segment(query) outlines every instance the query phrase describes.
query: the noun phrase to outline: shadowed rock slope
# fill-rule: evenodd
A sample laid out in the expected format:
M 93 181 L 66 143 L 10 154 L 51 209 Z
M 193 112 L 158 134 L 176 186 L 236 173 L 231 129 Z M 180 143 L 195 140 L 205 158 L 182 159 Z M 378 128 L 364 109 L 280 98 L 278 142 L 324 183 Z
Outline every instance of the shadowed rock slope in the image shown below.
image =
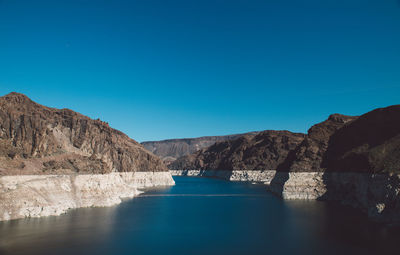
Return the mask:
M 309 129 L 308 134 L 300 145 L 290 153 L 285 161 L 278 169 L 279 171 L 302 172 L 318 172 L 322 171 L 335 172 L 355 172 L 378 173 L 400 173 L 400 105 L 389 106 L 389 107 L 376 109 L 358 117 L 347 116 L 338 114 L 333 114 L 325 121 L 315 125 Z
M 311 199 L 336 200 L 360 209 L 376 220 L 394 223 L 400 223 L 400 197 L 399 193 L 400 187 L 400 104 L 377 109 L 357 117 L 352 117 L 335 114 L 330 116 L 328 120 L 313 126 L 304 140 L 295 150 L 291 151 L 283 164 L 278 167 L 278 171 L 269 186 L 273 192 L 287 199 Z
M 148 150 L 152 152 L 163 159 L 165 163 L 169 164 L 178 158 L 187 155 L 191 154 L 199 150 L 210 146 L 217 142 L 232 140 L 236 139 L 244 135 L 253 136 L 260 132 L 250 132 L 243 134 L 238 134 L 222 136 L 208 136 L 195 138 L 175 139 L 171 139 L 159 141 L 152 141 L 142 142 L 142 145 Z
M 318 172 L 324 170 L 321 166 L 326 151 L 328 147 L 330 138 L 334 133 L 345 125 L 354 121 L 358 117 L 338 114 L 331 114 L 328 119 L 311 127 L 304 139 L 296 148 L 289 153 L 286 159 L 278 168 L 279 171 L 304 172 Z
M 400 173 L 400 105 L 396 105 L 388 107 L 376 109 L 361 116 L 355 120 L 346 124 L 330 137 L 328 147 L 322 161 L 321 166 L 332 172 L 346 172 L 350 171 L 357 172 L 382 173 Z
M 58 109 L 46 107 L 34 102 L 24 95 L 13 92 L 0 98 L 0 175 L 41 174 L 98 173 L 142 171 L 167 171 L 166 167 L 158 157 L 147 151 L 138 143 L 120 131 L 113 129 L 105 122 L 91 119 L 83 115 L 68 109 Z
M 169 165 L 169 169 L 184 169 L 213 170 L 269 170 L 276 169 L 278 165 L 284 161 L 289 151 L 293 150 L 304 138 L 305 134 L 296 133 L 292 133 L 288 131 L 263 131 L 256 135 L 244 135 L 236 139 L 217 143 L 209 147 L 192 154 L 180 158 Z

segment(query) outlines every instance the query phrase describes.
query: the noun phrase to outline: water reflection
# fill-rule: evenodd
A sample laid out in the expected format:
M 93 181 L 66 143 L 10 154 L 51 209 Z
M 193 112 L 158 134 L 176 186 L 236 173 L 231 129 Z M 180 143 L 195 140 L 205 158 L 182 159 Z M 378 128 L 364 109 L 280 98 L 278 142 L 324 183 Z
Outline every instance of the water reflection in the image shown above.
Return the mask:
M 38 218 L 29 218 L 25 219 L 0 222 L 0 252 L 4 253 L 21 254 L 44 254 L 50 250 L 57 251 L 57 254 L 70 254 L 77 250 L 84 251 L 86 246 L 94 246 L 108 239 L 114 224 L 117 207 L 98 208 L 85 208 L 68 211 L 68 213 L 60 216 L 53 216 Z M 60 251 L 58 247 L 64 248 Z
M 203 178 L 181 177 L 175 179 L 176 186 L 148 190 L 145 194 L 114 207 L 98 208 L 86 208 L 73 210 L 62 216 L 27 219 L 4 222 L 0 222 L 0 254 L 7 254 L 122 254 L 166 254 L 183 255 L 206 254 L 210 255 L 271 254 L 400 254 L 400 247 L 396 247 L 400 237 L 399 231 L 371 222 L 356 210 L 336 204 L 316 201 L 283 201 L 269 193 L 263 185 L 255 185 Z
M 360 211 L 349 206 L 344 206 L 338 203 L 333 202 L 309 201 L 285 201 L 290 213 L 287 218 L 290 221 L 288 225 L 298 231 L 301 229 L 308 229 L 305 233 L 308 237 L 314 239 L 316 243 L 327 243 L 332 245 L 330 252 L 332 254 L 342 253 L 353 254 L 398 254 L 399 248 L 397 244 L 400 239 L 400 228 L 395 226 L 390 226 L 370 221 L 365 214 L 361 213 Z

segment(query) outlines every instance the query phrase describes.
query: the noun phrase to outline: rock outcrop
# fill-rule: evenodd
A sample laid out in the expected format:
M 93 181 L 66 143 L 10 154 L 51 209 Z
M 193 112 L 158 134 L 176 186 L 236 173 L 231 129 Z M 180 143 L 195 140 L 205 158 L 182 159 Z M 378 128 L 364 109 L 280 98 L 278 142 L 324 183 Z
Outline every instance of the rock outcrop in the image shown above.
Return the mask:
M 253 136 L 260 132 L 250 132 L 243 134 L 239 134 L 220 136 L 209 136 L 194 138 L 175 139 L 171 139 L 159 141 L 152 141 L 142 142 L 142 144 L 145 148 L 163 159 L 164 163 L 169 164 L 178 158 L 187 155 L 191 154 L 199 150 L 210 146 L 217 142 L 232 140 L 236 139 L 244 135 Z
M 308 199 L 335 200 L 359 208 L 375 220 L 384 221 L 394 223 L 400 223 L 400 104 L 388 107 L 377 109 L 360 116 L 347 116 L 339 114 L 333 114 L 326 120 L 310 128 L 306 136 L 299 134 L 294 135 L 268 131 L 253 137 L 242 137 L 232 141 L 221 142 L 175 161 L 169 167 L 173 175 L 203 176 L 214 177 L 237 181 L 264 182 L 271 191 L 285 199 Z
M 73 208 L 99 206 L 112 206 L 120 203 L 122 198 L 131 198 L 141 193 L 140 189 L 148 187 L 174 185 L 174 181 L 168 172 L 120 172 L 122 173 L 98 174 L 81 174 L 59 175 L 32 175 L 4 176 L 0 177 L 0 220 L 8 220 L 29 217 L 37 217 L 55 215 L 59 215 Z
M 255 135 L 245 135 L 233 140 L 215 143 L 215 144 L 190 155 L 179 158 L 168 166 L 171 169 L 176 169 L 185 170 L 189 169 L 208 170 L 276 170 L 278 166 L 286 159 L 288 153 L 295 148 L 304 139 L 305 135 L 298 133 L 294 133 L 287 131 L 273 131 L 267 130 Z
M 334 133 L 345 125 L 358 118 L 357 117 L 338 114 L 331 114 L 328 119 L 311 127 L 304 139 L 295 149 L 290 152 L 284 162 L 279 167 L 278 171 L 307 172 L 315 172 L 324 171 L 324 169 L 320 167 L 324 158 L 324 154 L 327 149 L 331 137 Z
M 400 173 L 400 104 L 388 107 L 374 110 L 363 115 L 344 126 L 332 135 L 329 140 L 329 145 L 325 153 L 321 166 L 330 172 L 348 172 L 387 173 Z
M 147 151 L 138 143 L 120 131 L 113 129 L 105 122 L 91 119 L 83 115 L 68 109 L 54 109 L 37 104 L 24 95 L 17 93 L 11 93 L 0 98 L 0 175 L 39 174 L 97 173 L 125 172 L 136 171 L 165 171 L 166 167 L 158 157 Z
M 11 93 L 0 98 L 0 220 L 6 220 L 27 217 L 36 217 L 61 214 L 72 208 L 95 206 L 110 206 L 121 202 L 121 198 L 132 197 L 140 193 L 138 189 L 146 187 L 164 185 L 173 185 L 174 182 L 166 167 L 159 158 L 146 150 L 138 143 L 121 132 L 111 128 L 106 122 L 91 119 L 83 115 L 67 109 L 54 109 L 37 104 L 24 95 L 17 93 Z
M 278 171 L 271 182 L 270 189 L 275 193 L 287 199 L 308 199 L 337 200 L 361 209 L 374 219 L 391 222 L 400 222 L 400 111 L 400 104 L 375 110 L 358 117 L 352 117 L 335 114 L 330 116 L 328 120 L 312 127 L 303 142 L 294 150 L 290 152 L 286 160 L 278 167 Z
M 170 170 L 170 173 L 174 176 L 184 176 L 207 177 L 213 177 L 227 180 L 232 181 L 236 181 L 260 183 L 269 185 L 271 181 L 274 177 L 277 171 L 273 170 L 228 170 L 230 171 L 224 170 Z

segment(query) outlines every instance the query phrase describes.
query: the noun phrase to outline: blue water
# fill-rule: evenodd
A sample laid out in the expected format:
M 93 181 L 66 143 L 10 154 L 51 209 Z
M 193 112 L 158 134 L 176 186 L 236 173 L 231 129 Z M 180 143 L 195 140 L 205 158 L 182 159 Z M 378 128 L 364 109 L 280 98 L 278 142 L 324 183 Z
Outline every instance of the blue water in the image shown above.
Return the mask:
M 184 177 L 175 177 L 176 186 L 151 190 L 136 198 L 128 200 L 117 206 L 106 208 L 86 208 L 73 210 L 61 216 L 17 220 L 0 223 L 0 254 L 152 254 L 180 254 L 184 255 L 197 254 L 251 254 L 400 254 L 400 248 L 396 247 L 400 240 L 400 233 L 395 229 L 372 223 L 356 210 L 335 204 L 314 201 L 308 202 L 298 202 L 283 201 L 267 192 L 265 186 L 240 183 L 208 178 Z

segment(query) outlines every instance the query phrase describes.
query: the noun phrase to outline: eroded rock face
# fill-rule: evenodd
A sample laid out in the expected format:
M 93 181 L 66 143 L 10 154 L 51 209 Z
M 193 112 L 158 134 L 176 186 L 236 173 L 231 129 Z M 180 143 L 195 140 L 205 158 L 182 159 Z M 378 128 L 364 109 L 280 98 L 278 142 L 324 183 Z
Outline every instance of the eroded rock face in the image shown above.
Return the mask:
M 367 113 L 361 116 L 347 125 L 344 126 L 332 135 L 321 166 L 325 168 L 330 172 L 349 172 L 388 173 L 400 173 L 400 105 L 396 105 L 388 107 L 377 109 Z
M 253 136 L 260 132 L 250 132 L 243 134 L 239 134 L 220 136 L 210 136 L 194 138 L 176 139 L 171 139 L 159 141 L 152 141 L 142 142 L 142 145 L 148 150 L 152 152 L 156 155 L 162 158 L 167 165 L 171 163 L 178 158 L 187 155 L 191 154 L 197 151 L 210 146 L 217 142 L 232 140 L 236 139 L 244 135 Z
M 214 177 L 231 181 L 236 181 L 249 182 L 260 183 L 269 185 L 276 172 L 275 170 L 229 170 L 231 171 L 223 170 L 170 170 L 170 173 L 174 176 L 186 176 L 209 177 Z
M 66 212 L 72 208 L 100 206 L 112 206 L 120 203 L 122 198 L 126 198 L 133 197 L 141 193 L 140 189 L 148 187 L 174 185 L 174 181 L 168 172 L 151 172 L 132 172 L 101 174 L 80 174 L 58 175 L 34 175 L 0 176 L 0 220 L 8 220 L 29 217 L 37 217 L 55 215 L 59 215 Z
M 365 213 L 372 219 L 383 222 L 400 224 L 400 199 L 399 195 L 400 187 L 400 174 L 395 174 L 383 173 L 379 174 L 360 172 L 276 172 L 270 184 L 269 189 L 274 193 L 280 196 L 284 199 L 313 199 L 335 201 L 343 202 L 342 203 L 359 209 Z
M 83 115 L 68 109 L 56 109 L 43 106 L 34 102 L 24 95 L 17 93 L 11 93 L 0 98 L 0 175 L 41 174 L 97 173 L 141 171 L 163 171 L 168 170 L 158 157 L 147 151 L 138 143 L 120 131 L 113 129 L 105 122 L 91 119 Z
M 176 169 L 223 170 L 275 170 L 286 158 L 288 153 L 296 147 L 304 138 L 305 134 L 294 133 L 287 131 L 264 131 L 254 136 L 244 135 L 234 140 L 215 143 L 214 145 L 190 155 L 182 157 L 169 165 L 169 169 Z
M 278 171 L 305 172 L 313 172 L 324 171 L 321 165 L 331 137 L 339 129 L 357 119 L 357 117 L 337 114 L 333 114 L 325 121 L 317 124 L 311 127 L 304 139 L 295 149 L 290 152 L 284 162 L 279 166 Z
M 191 155 L 183 157 L 172 164 L 172 174 L 181 175 L 209 176 L 238 181 L 261 181 L 269 186 L 271 191 L 285 199 L 309 199 L 336 200 L 360 209 L 376 220 L 391 223 L 400 223 L 400 104 L 388 107 L 377 109 L 358 117 L 333 114 L 325 121 L 311 127 L 304 139 L 296 138 L 288 150 L 276 149 L 285 144 L 272 139 L 261 139 L 257 136 L 253 138 L 243 137 L 233 141 L 219 143 Z M 251 171 L 256 169 L 265 171 Z M 212 169 L 220 169 L 218 172 Z M 263 153 L 269 155 L 265 157 Z
M 400 183 L 399 179 L 400 169 L 400 106 L 396 105 L 374 110 L 358 117 L 352 117 L 335 114 L 330 116 L 328 120 L 313 126 L 304 140 L 296 149 L 291 152 L 283 164 L 278 167 L 278 171 L 272 180 L 270 188 L 275 193 L 286 199 L 311 199 L 334 200 L 359 208 L 375 219 L 388 222 L 400 223 Z
M 336 172 L 356 172 L 379 173 L 400 173 L 400 105 L 395 105 L 389 107 L 376 109 L 359 117 L 353 117 L 336 114 L 332 115 L 324 122 L 314 125 L 308 132 L 308 134 L 302 143 L 293 151 L 289 155 L 283 164 L 279 167 L 278 171 L 307 172 L 323 171 Z

